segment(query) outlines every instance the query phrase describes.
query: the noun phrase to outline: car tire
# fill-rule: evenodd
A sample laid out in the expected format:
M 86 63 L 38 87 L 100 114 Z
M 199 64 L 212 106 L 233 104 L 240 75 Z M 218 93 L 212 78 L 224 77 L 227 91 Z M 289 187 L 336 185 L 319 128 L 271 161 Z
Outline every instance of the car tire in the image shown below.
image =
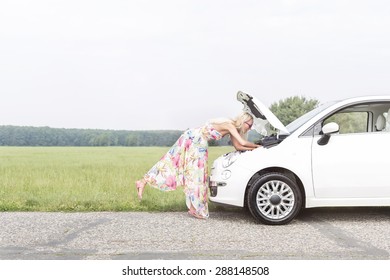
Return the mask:
M 253 217 L 262 223 L 270 225 L 280 225 L 287 224 L 295 218 L 301 209 L 302 205 L 302 194 L 296 182 L 284 174 L 278 173 L 268 173 L 263 175 L 256 179 L 250 187 L 247 193 L 247 202 L 249 210 Z

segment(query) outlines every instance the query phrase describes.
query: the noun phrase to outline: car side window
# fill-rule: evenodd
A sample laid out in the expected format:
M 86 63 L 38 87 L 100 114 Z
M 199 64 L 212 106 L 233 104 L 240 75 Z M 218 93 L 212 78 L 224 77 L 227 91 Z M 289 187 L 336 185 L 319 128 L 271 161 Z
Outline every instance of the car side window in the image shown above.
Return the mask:
M 342 112 L 342 111 L 333 115 L 325 120 L 323 124 L 324 125 L 331 122 L 335 122 L 339 124 L 340 129 L 339 134 L 360 133 L 369 132 L 369 112 Z

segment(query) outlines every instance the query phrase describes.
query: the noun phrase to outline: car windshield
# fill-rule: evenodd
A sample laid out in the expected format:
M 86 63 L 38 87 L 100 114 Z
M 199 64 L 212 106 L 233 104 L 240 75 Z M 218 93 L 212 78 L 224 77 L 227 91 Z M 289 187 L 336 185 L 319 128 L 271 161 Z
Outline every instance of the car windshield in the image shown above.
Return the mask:
M 291 133 L 293 132 L 308 121 L 309 120 L 321 112 L 337 102 L 338 101 L 332 101 L 334 102 L 330 102 L 322 104 L 314 109 L 308 112 L 300 117 L 296 119 L 286 126 L 287 130 Z

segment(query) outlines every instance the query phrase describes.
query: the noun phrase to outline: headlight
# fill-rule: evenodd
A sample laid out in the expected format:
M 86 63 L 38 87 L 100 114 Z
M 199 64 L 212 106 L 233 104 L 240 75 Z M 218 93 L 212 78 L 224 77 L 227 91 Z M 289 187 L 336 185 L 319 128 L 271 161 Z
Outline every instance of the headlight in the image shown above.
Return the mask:
M 222 164 L 223 168 L 227 168 L 228 167 L 234 163 L 238 157 L 240 153 L 239 151 L 234 151 L 236 152 L 232 152 L 226 155 L 222 162 Z

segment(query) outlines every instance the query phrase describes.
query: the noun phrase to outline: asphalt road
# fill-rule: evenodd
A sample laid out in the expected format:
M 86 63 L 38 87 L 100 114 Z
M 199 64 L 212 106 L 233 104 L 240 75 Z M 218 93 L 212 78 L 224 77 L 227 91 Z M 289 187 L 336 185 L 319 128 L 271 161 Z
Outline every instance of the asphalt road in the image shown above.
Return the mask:
M 165 213 L 129 212 L 56 213 L 6 212 L 0 213 L 0 260 L 41 260 L 60 259 L 64 260 L 79 259 L 105 260 L 112 259 L 132 260 L 157 259 L 162 260 L 179 259 L 183 260 L 226 259 L 307 260 L 342 259 L 346 260 L 357 259 L 365 260 L 390 259 L 390 208 L 332 208 L 330 209 L 308 209 L 301 213 L 296 220 L 286 226 L 268 226 L 256 223 L 249 213 L 242 211 L 225 211 L 211 212 L 209 220 L 199 220 L 191 217 L 186 213 L 173 212 Z

